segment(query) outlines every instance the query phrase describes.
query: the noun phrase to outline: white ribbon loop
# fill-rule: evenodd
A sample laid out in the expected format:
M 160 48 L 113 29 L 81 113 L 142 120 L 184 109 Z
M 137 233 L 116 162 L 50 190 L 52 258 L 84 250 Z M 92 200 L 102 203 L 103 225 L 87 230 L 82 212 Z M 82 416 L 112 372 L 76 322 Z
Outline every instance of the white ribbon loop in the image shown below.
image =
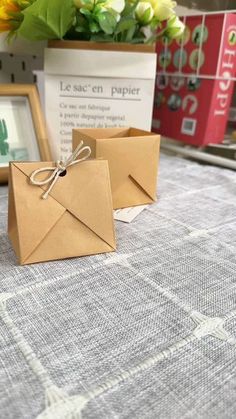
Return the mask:
M 57 161 L 56 163 L 56 167 L 46 167 L 38 169 L 33 172 L 30 177 L 30 183 L 34 185 L 40 186 L 45 185 L 51 182 L 46 192 L 42 196 L 43 199 L 47 199 L 48 195 L 57 181 L 60 175 L 68 169 L 72 165 L 80 163 L 85 160 L 89 158 L 91 154 L 91 150 L 89 146 L 83 146 L 83 142 L 82 140 L 75 150 L 71 155 L 65 162 Z M 42 181 L 36 180 L 36 177 L 39 173 L 48 172 L 52 171 L 52 174 L 48 176 L 45 180 Z M 78 158 L 78 157 L 85 152 L 84 157 Z

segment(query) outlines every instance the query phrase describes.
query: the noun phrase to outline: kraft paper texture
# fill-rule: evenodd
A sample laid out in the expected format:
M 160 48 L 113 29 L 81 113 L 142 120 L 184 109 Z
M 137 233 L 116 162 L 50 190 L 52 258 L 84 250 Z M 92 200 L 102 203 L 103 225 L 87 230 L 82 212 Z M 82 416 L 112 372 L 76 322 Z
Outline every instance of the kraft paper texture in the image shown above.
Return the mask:
M 91 157 L 98 159 L 101 158 L 108 159 L 111 181 L 113 204 L 114 209 L 122 208 L 153 203 L 156 199 L 157 178 L 160 144 L 160 136 L 149 132 L 133 128 L 110 128 L 106 129 L 77 129 L 73 130 L 73 148 L 74 150 L 82 139 L 84 144 L 90 146 L 92 152 Z
M 108 165 L 106 161 L 89 160 L 68 168 L 66 176 L 59 178 L 46 200 L 41 197 L 47 186 L 40 187 L 29 183 L 29 178 L 33 171 L 39 168 L 55 166 L 55 163 L 45 162 L 11 162 L 10 167 L 8 233 L 16 254 L 21 265 L 58 259 L 89 255 L 114 251 L 116 247 Z M 38 179 L 43 180 L 47 178 L 48 174 L 42 173 Z

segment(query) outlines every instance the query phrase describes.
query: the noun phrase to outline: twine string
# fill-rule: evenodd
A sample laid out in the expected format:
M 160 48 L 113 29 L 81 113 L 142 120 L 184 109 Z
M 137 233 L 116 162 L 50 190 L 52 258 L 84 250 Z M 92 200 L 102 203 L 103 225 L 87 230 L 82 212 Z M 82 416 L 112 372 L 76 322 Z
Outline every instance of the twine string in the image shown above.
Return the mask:
M 65 162 L 59 161 L 56 162 L 56 167 L 44 167 L 36 170 L 31 174 L 30 179 L 30 183 L 34 185 L 41 186 L 49 184 L 48 190 L 42 194 L 42 199 L 47 199 L 50 192 L 56 183 L 60 175 L 64 172 L 71 166 L 82 162 L 88 159 L 91 154 L 91 150 L 89 146 L 83 146 L 83 142 L 82 140 L 75 150 L 71 155 Z M 36 180 L 36 176 L 40 173 L 44 172 L 53 172 L 46 179 L 42 181 Z M 79 157 L 84 153 L 86 154 L 82 157 Z

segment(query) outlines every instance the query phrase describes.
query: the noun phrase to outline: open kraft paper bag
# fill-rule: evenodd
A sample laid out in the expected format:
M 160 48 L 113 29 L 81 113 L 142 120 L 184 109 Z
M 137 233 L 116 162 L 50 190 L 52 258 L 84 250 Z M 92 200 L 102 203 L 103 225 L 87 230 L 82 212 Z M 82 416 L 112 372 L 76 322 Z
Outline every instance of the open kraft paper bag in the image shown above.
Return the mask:
M 85 145 L 90 147 L 92 152 L 91 156 L 96 159 L 103 158 L 108 160 L 110 173 L 113 204 L 114 209 L 131 207 L 139 205 L 150 204 L 156 201 L 157 175 L 159 158 L 160 140 L 160 136 L 150 132 L 134 128 L 104 128 L 100 129 L 73 129 L 73 148 L 74 150 L 82 139 Z
M 116 247 L 108 165 L 106 161 L 89 160 L 69 167 L 65 176 L 59 177 L 49 194 L 47 199 L 42 199 L 42 195 L 48 186 L 40 186 L 32 185 L 29 178 L 35 170 L 50 166 L 54 167 L 56 162 L 11 162 L 10 167 L 8 231 L 13 247 L 21 265 L 66 258 L 89 255 L 114 251 Z M 43 181 L 49 174 L 39 173 Z

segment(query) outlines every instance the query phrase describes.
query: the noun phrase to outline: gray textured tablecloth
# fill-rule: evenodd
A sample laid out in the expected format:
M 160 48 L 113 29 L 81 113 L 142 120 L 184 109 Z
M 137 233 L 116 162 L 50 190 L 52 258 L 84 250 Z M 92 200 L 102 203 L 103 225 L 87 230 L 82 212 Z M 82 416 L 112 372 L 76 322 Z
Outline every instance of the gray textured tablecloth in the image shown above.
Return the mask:
M 0 419 L 36 418 L 45 419 L 119 419 L 163 419 L 236 418 L 236 176 L 235 172 L 214 167 L 200 165 L 180 158 L 162 155 L 160 173 L 158 202 L 147 209 L 131 224 L 116 223 L 118 243 L 118 253 L 81 258 L 22 267 L 18 266 L 6 233 L 7 207 L 7 187 L 0 188 Z

